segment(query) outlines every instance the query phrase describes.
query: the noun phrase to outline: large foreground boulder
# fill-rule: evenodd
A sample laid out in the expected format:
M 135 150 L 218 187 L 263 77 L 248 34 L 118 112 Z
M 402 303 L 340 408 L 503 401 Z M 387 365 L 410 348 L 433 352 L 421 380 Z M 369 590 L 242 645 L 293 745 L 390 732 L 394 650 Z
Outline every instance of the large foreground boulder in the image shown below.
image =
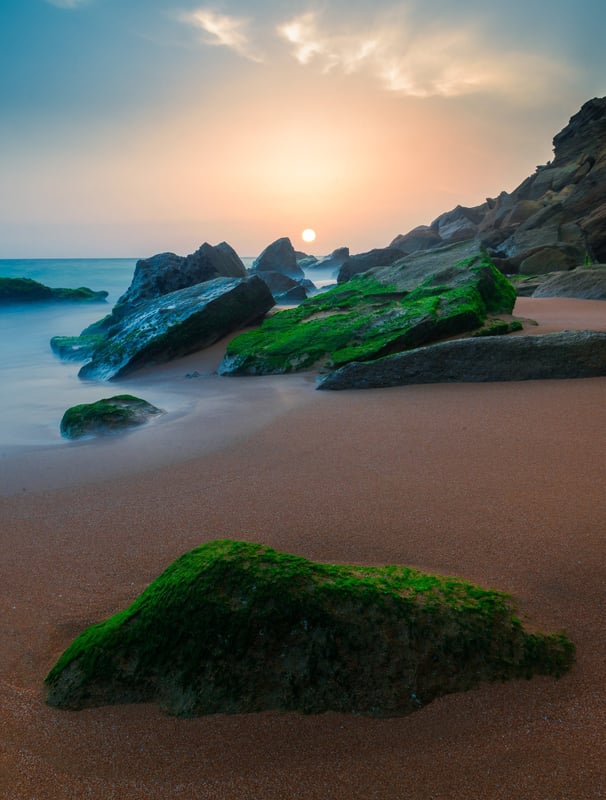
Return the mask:
M 257 275 L 247 278 L 218 278 L 167 294 L 138 305 L 131 313 L 110 329 L 93 351 L 91 360 L 80 369 L 79 376 L 88 379 L 107 380 L 126 375 L 144 366 L 162 363 L 209 346 L 231 332 L 259 320 L 274 304 L 274 300 L 266 284 Z
M 428 575 L 403 566 L 371 567 L 321 564 L 255 544 L 224 540 L 207 543 L 179 558 L 125 610 L 85 631 L 69 646 L 46 678 L 48 703 L 62 708 L 76 709 L 116 703 L 156 702 L 171 714 L 243 713 L 277 709 L 314 713 L 333 711 L 388 715 L 408 714 L 442 695 L 476 686 L 479 682 L 543 674 L 560 675 L 572 665 L 575 648 L 565 636 L 524 632 L 509 596 L 455 579 Z
M 421 282 L 410 282 L 416 287 L 409 292 L 401 284 L 409 285 L 407 274 L 400 274 L 394 267 L 385 272 L 367 273 L 304 302 L 297 308 L 272 315 L 258 328 L 240 335 L 230 342 L 218 371 L 222 374 L 275 374 L 314 368 L 330 369 L 352 361 L 365 361 L 480 328 L 490 312 L 511 313 L 515 300 L 515 290 L 484 254 L 478 254 L 457 263 L 442 258 L 442 268 Z
M 366 363 L 351 363 L 324 377 L 317 388 L 324 389 L 376 388 L 429 383 L 506 381 L 583 378 L 606 375 L 606 333 L 593 331 L 565 331 L 551 334 L 459 339 L 435 344 Z
M 94 291 L 87 287 L 71 288 L 52 288 L 29 278 L 18 278 L 0 277 L 0 305 L 9 304 L 51 302 L 67 302 L 106 303 L 108 291 Z
M 76 405 L 68 409 L 63 416 L 60 426 L 61 434 L 65 437 L 71 439 L 77 439 L 88 436 L 101 436 L 118 433 L 131 428 L 140 426 L 165 412 L 141 398 L 126 394 L 102 399 L 93 403 Z

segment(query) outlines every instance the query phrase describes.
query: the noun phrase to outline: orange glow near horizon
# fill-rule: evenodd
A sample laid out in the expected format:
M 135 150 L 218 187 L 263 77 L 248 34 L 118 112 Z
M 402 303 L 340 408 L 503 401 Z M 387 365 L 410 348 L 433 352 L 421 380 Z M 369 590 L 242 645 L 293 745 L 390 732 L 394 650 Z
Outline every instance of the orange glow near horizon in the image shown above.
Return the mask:
M 46 218 L 46 224 L 59 225 L 66 218 L 79 241 L 91 243 L 88 251 L 97 252 L 95 237 L 105 248 L 114 230 L 121 240 L 113 247 L 116 254 L 143 256 L 166 250 L 186 254 L 205 242 L 227 241 L 243 256 L 255 256 L 282 235 L 300 241 L 302 221 L 321 220 L 322 234 L 315 247 L 321 255 L 346 245 L 355 253 L 386 245 L 396 236 L 431 220 L 458 204 L 477 205 L 489 194 L 512 189 L 541 161 L 530 151 L 528 169 L 511 169 L 515 153 L 503 154 L 513 134 L 510 128 L 488 137 L 487 124 L 472 107 L 455 118 L 444 102 L 405 101 L 386 94 L 370 94 L 361 81 L 343 81 L 337 94 L 320 81 L 313 83 L 305 95 L 297 84 L 264 92 L 252 80 L 223 90 L 213 100 L 212 113 L 196 108 L 166 117 L 162 124 L 143 117 L 116 138 L 106 137 L 104 130 L 90 131 L 86 151 L 78 152 L 68 145 L 57 147 L 53 161 L 28 154 L 32 184 L 23 194 L 27 198 L 29 219 Z M 50 204 L 44 187 L 62 188 Z M 5 216 L 7 224 L 18 211 L 16 200 Z M 549 142 L 543 144 L 547 161 Z

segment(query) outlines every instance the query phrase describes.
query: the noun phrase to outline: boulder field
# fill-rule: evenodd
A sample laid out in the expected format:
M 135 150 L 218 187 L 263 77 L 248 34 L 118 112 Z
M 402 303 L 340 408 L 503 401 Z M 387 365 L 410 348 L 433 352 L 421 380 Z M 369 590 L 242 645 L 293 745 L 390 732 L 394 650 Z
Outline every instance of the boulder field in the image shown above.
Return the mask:
M 240 259 L 230 246 L 224 242 L 215 246 L 205 243 L 195 253 L 185 257 L 164 253 L 137 262 L 133 279 L 127 291 L 121 296 L 109 315 L 91 325 L 76 337 L 52 337 L 50 347 L 60 358 L 86 361 L 79 374 L 81 378 L 107 380 L 128 374 L 141 367 L 164 362 L 209 346 L 231 332 L 261 319 L 272 307 L 275 301 L 267 285 L 257 275 L 249 276 Z
M 316 563 L 254 543 L 219 540 L 202 545 L 173 562 L 126 610 L 85 630 L 63 654 L 46 678 L 48 704 L 70 710 L 109 704 L 155 702 L 171 714 L 187 716 L 218 713 L 245 713 L 276 709 L 317 713 L 331 711 L 400 716 L 416 710 L 442 695 L 475 687 L 479 682 L 542 674 L 558 676 L 571 668 L 575 646 L 563 635 L 525 632 L 509 596 L 456 579 L 430 575 L 402 566 L 373 567 Z
M 204 348 L 227 334 L 260 321 L 279 297 L 282 304 L 299 303 L 315 286 L 305 279 L 301 266 L 338 271 L 338 286 L 265 320 L 259 328 L 232 339 L 219 370 L 220 374 L 275 374 L 305 369 L 336 370 L 350 362 L 366 362 L 447 339 L 477 333 L 508 333 L 520 325 L 493 324 L 492 316 L 511 313 L 516 293 L 598 299 L 606 297 L 606 190 L 606 97 L 589 100 L 554 139 L 554 160 L 540 167 L 511 193 L 503 192 L 474 208 L 458 206 L 430 223 L 395 238 L 389 246 L 354 255 L 342 247 L 323 260 L 296 251 L 286 236 L 266 247 L 248 273 L 239 257 L 225 241 L 215 247 L 205 243 L 189 257 L 166 252 L 138 262 L 132 284 L 107 317 L 88 327 L 79 337 L 54 337 L 50 347 L 63 358 L 88 360 L 79 373 L 84 378 L 109 379 Z M 488 345 L 496 352 L 502 343 Z M 504 276 L 512 276 L 516 289 Z M 546 346 L 543 357 L 552 358 Z
M 395 265 L 383 271 L 374 271 L 361 275 L 302 303 L 297 308 L 281 312 L 265 320 L 261 326 L 238 336 L 229 343 L 219 373 L 224 375 L 245 374 L 277 374 L 306 369 L 333 368 L 351 361 L 365 361 L 448 337 L 483 328 L 490 314 L 511 312 L 515 301 L 515 290 L 484 253 L 478 253 L 460 261 L 451 261 L 462 254 L 459 249 L 441 258 L 442 269 L 420 281 L 407 282 Z

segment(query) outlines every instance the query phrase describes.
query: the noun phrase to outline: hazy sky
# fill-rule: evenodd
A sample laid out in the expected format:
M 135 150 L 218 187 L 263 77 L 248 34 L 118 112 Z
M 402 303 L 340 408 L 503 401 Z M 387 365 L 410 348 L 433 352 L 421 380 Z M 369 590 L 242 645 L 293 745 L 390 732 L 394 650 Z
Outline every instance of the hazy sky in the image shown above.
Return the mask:
M 224 0 L 207 4 L 201 0 L 2 0 L 0 7 L 0 257 L 145 256 L 161 251 L 191 252 L 203 242 L 229 241 L 242 256 L 254 255 L 279 236 L 290 236 L 296 246 L 321 255 L 346 244 L 354 253 L 388 244 L 393 237 L 459 204 L 475 205 L 504 189 L 511 190 L 551 156 L 551 139 L 588 98 L 606 95 L 606 4 L 601 0 L 513 0 L 506 3 L 475 0 L 317 0 Z M 306 226 L 318 231 L 316 243 L 304 247 L 299 235 Z

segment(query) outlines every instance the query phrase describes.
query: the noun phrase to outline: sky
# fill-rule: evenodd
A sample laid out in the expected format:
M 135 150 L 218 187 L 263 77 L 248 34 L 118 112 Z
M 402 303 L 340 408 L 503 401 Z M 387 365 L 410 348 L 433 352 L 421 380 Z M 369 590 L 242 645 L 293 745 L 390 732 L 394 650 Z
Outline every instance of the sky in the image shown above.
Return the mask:
M 552 138 L 588 98 L 606 95 L 606 4 L 601 0 L 511 0 L 507 4 L 474 0 L 231 0 L 2 0 L 0 7 L 0 258 L 145 257 L 165 250 L 187 255 L 204 242 L 228 241 L 241 256 L 254 256 L 278 237 L 289 236 L 296 248 L 322 256 L 343 245 L 355 253 L 388 245 L 392 239 L 458 205 L 477 205 L 503 190 L 510 191 L 552 156 Z M 316 230 L 316 241 L 305 245 L 300 234 L 306 227 Z

